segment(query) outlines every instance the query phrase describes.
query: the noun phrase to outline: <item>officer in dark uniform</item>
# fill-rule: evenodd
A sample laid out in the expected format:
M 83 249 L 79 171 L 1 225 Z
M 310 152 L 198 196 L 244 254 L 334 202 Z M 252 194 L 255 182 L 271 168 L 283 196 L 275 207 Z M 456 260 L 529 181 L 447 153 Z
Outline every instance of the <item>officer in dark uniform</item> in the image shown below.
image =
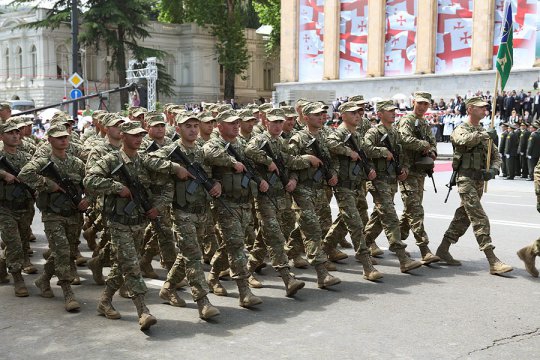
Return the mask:
M 506 165 L 506 168 L 508 176 L 505 180 L 513 180 L 517 172 L 517 166 L 516 166 L 519 162 L 518 152 L 519 140 L 519 136 L 517 132 L 517 125 L 513 124 L 509 124 L 509 130 L 506 141 L 506 144 L 504 148 L 504 153 Z
M 528 170 L 528 165 L 526 153 L 527 149 L 528 142 L 531 132 L 529 131 L 525 122 L 522 122 L 520 125 L 521 130 L 519 138 L 519 144 L 518 148 L 519 156 L 519 160 L 521 177 L 525 179 L 528 178 L 529 171 Z
M 501 126 L 502 131 L 500 135 L 500 137 L 498 151 L 500 153 L 502 160 L 503 158 L 501 170 L 502 172 L 502 177 L 507 177 L 508 175 L 507 171 L 505 158 L 504 153 L 507 138 L 508 134 L 508 124 L 506 123 L 502 123 Z
M 527 147 L 526 154 L 528 165 L 529 175 L 527 181 L 533 181 L 533 177 L 534 169 L 540 157 L 540 121 L 537 120 L 531 124 L 531 130 L 533 130 L 529 138 Z

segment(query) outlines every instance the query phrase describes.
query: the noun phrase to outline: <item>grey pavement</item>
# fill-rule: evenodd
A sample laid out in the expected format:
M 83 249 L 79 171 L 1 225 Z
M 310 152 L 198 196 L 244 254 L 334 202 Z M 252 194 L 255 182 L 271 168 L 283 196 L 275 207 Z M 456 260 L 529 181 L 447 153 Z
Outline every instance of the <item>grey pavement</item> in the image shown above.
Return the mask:
M 455 257 L 463 261 L 463 267 L 450 267 L 436 264 L 418 269 L 411 274 L 400 274 L 397 258 L 387 251 L 377 267 L 385 276 L 378 284 L 363 280 L 361 266 L 354 260 L 352 250 L 344 250 L 351 256 L 339 265 L 337 274 L 343 282 L 330 290 L 317 289 L 314 269 L 293 270 L 307 284 L 293 299 L 285 298 L 283 285 L 272 269 L 266 268 L 260 277 L 266 288 L 253 290 L 265 302 L 252 311 L 238 307 L 238 295 L 234 282 L 224 281 L 230 297 L 210 296 L 210 300 L 222 311 L 215 321 L 205 322 L 198 318 L 196 307 L 186 290 L 179 293 L 188 303 L 187 308 L 174 308 L 161 303 L 158 293 L 162 280 L 149 281 L 148 306 L 159 322 L 146 333 L 139 331 L 135 309 L 131 301 L 115 296 L 114 304 L 122 314 L 121 320 L 109 320 L 97 315 L 95 308 L 102 287 L 93 284 L 89 270 L 85 267 L 78 268 L 84 284 L 73 287 L 77 298 L 82 304 L 81 312 L 72 314 L 64 311 L 60 288 L 54 284 L 55 299 L 42 299 L 32 284 L 37 275 L 25 276 L 31 295 L 27 298 L 14 298 L 12 285 L 0 285 L 0 357 L 8 359 L 124 359 L 128 358 L 145 359 L 279 359 L 348 359 L 369 358 L 392 359 L 487 359 L 498 358 L 517 359 L 536 358 L 540 345 L 539 280 L 529 276 L 515 253 L 540 235 L 540 215 L 536 211 L 533 183 L 520 180 L 508 181 L 498 179 L 491 182 L 482 202 L 491 220 L 495 253 L 504 261 L 514 266 L 514 271 L 503 277 L 490 275 L 485 257 L 479 250 L 471 230 L 450 250 Z M 450 172 L 435 172 L 438 194 L 434 193 L 430 182 L 426 183 L 425 202 L 426 226 L 433 250 L 437 247 L 459 203 L 457 189 L 453 190 L 447 204 L 443 204 Z M 32 245 L 36 252 L 32 259 L 41 271 L 44 261 L 41 256 L 46 244 L 38 212 L 34 227 L 38 240 Z M 406 241 L 413 257 L 418 258 L 419 252 L 411 237 Z M 389 246 L 382 234 L 377 241 L 380 246 Z M 398 195 L 395 199 L 399 214 L 403 206 Z M 166 271 L 158 269 L 163 280 Z M 91 256 L 83 244 L 84 255 Z M 333 201 L 333 212 L 338 209 Z

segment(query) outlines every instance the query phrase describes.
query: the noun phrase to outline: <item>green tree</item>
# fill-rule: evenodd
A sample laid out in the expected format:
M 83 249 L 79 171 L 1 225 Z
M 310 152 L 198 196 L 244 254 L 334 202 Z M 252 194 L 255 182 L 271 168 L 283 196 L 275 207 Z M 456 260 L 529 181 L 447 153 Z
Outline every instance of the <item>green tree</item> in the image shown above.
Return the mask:
M 276 56 L 279 53 L 280 43 L 281 9 L 281 0 L 254 0 L 254 7 L 262 24 L 272 26 L 272 32 L 266 45 L 267 54 Z
M 224 70 L 224 98 L 229 99 L 235 98 L 235 76 L 243 74 L 248 67 L 249 59 L 245 35 L 246 11 L 249 1 L 239 0 L 162 0 L 160 6 L 160 20 L 176 23 L 194 22 L 202 26 L 207 26 L 212 34 L 216 39 L 216 50 L 218 63 L 222 65 Z

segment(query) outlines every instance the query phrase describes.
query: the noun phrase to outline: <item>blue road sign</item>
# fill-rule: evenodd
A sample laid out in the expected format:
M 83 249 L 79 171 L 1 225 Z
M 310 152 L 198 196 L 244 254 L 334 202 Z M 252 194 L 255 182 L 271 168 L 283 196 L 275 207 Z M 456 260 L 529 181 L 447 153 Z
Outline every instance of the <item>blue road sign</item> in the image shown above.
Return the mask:
M 70 96 L 72 100 L 82 97 L 82 91 L 78 89 L 72 89 L 70 92 Z

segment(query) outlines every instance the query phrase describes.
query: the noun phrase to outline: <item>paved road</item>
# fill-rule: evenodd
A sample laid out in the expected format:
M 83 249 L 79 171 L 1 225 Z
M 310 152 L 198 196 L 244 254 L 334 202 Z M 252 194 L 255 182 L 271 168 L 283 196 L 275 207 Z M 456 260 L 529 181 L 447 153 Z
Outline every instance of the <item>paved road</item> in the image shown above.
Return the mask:
M 452 250 L 455 257 L 463 261 L 463 266 L 458 268 L 435 265 L 419 269 L 411 275 L 400 274 L 396 257 L 386 253 L 378 268 L 385 275 L 380 283 L 369 283 L 361 278 L 361 266 L 351 257 L 338 266 L 342 284 L 331 290 L 317 290 L 314 270 L 294 270 L 298 277 L 308 283 L 295 299 L 285 298 L 282 283 L 273 270 L 267 268 L 261 278 L 267 287 L 253 291 L 264 299 L 264 303 L 254 311 L 237 307 L 238 295 L 233 281 L 223 282 L 231 295 L 226 298 L 210 297 L 211 301 L 221 309 L 222 315 L 212 322 L 201 321 L 187 291 L 180 295 L 189 302 L 187 308 L 173 308 L 161 303 L 157 292 L 163 281 L 149 281 L 148 305 L 159 323 L 146 334 L 138 330 L 135 308 L 129 300 L 115 297 L 115 305 L 123 316 L 121 320 L 108 320 L 96 314 L 95 309 L 101 288 L 93 284 L 89 270 L 85 267 L 79 268 L 84 284 L 73 288 L 82 306 L 80 313 L 70 314 L 64 311 L 60 287 L 52 286 L 57 298 L 41 299 L 35 287 L 29 286 L 31 297 L 19 299 L 12 296 L 12 286 L 0 286 L 0 358 L 13 359 L 45 358 L 72 359 L 178 358 L 193 359 L 234 359 L 273 358 L 317 359 L 340 358 L 422 359 L 437 358 L 448 359 L 535 358 L 540 347 L 539 280 L 529 277 L 514 252 L 540 235 L 540 214 L 536 213 L 532 182 L 495 180 L 489 183 L 489 189 L 483 201 L 491 220 L 493 237 L 498 257 L 516 267 L 507 277 L 489 276 L 487 261 L 480 251 L 470 230 Z M 447 204 L 443 204 L 450 172 L 440 171 L 435 173 L 439 193 L 435 195 L 429 182 L 425 196 L 426 224 L 433 248 L 437 247 L 458 203 L 458 195 L 454 189 Z M 41 255 L 45 247 L 42 225 L 36 220 L 35 231 L 39 241 L 32 245 L 36 250 L 33 260 L 41 269 L 43 262 Z M 409 249 L 416 258 L 420 255 L 413 240 L 408 239 Z M 387 240 L 381 235 L 377 243 L 387 247 Z M 36 275 L 24 276 L 30 285 Z M 396 196 L 397 208 L 401 210 L 401 200 Z M 437 169 L 449 169 L 443 163 Z M 164 278 L 165 272 L 161 269 L 157 272 Z

